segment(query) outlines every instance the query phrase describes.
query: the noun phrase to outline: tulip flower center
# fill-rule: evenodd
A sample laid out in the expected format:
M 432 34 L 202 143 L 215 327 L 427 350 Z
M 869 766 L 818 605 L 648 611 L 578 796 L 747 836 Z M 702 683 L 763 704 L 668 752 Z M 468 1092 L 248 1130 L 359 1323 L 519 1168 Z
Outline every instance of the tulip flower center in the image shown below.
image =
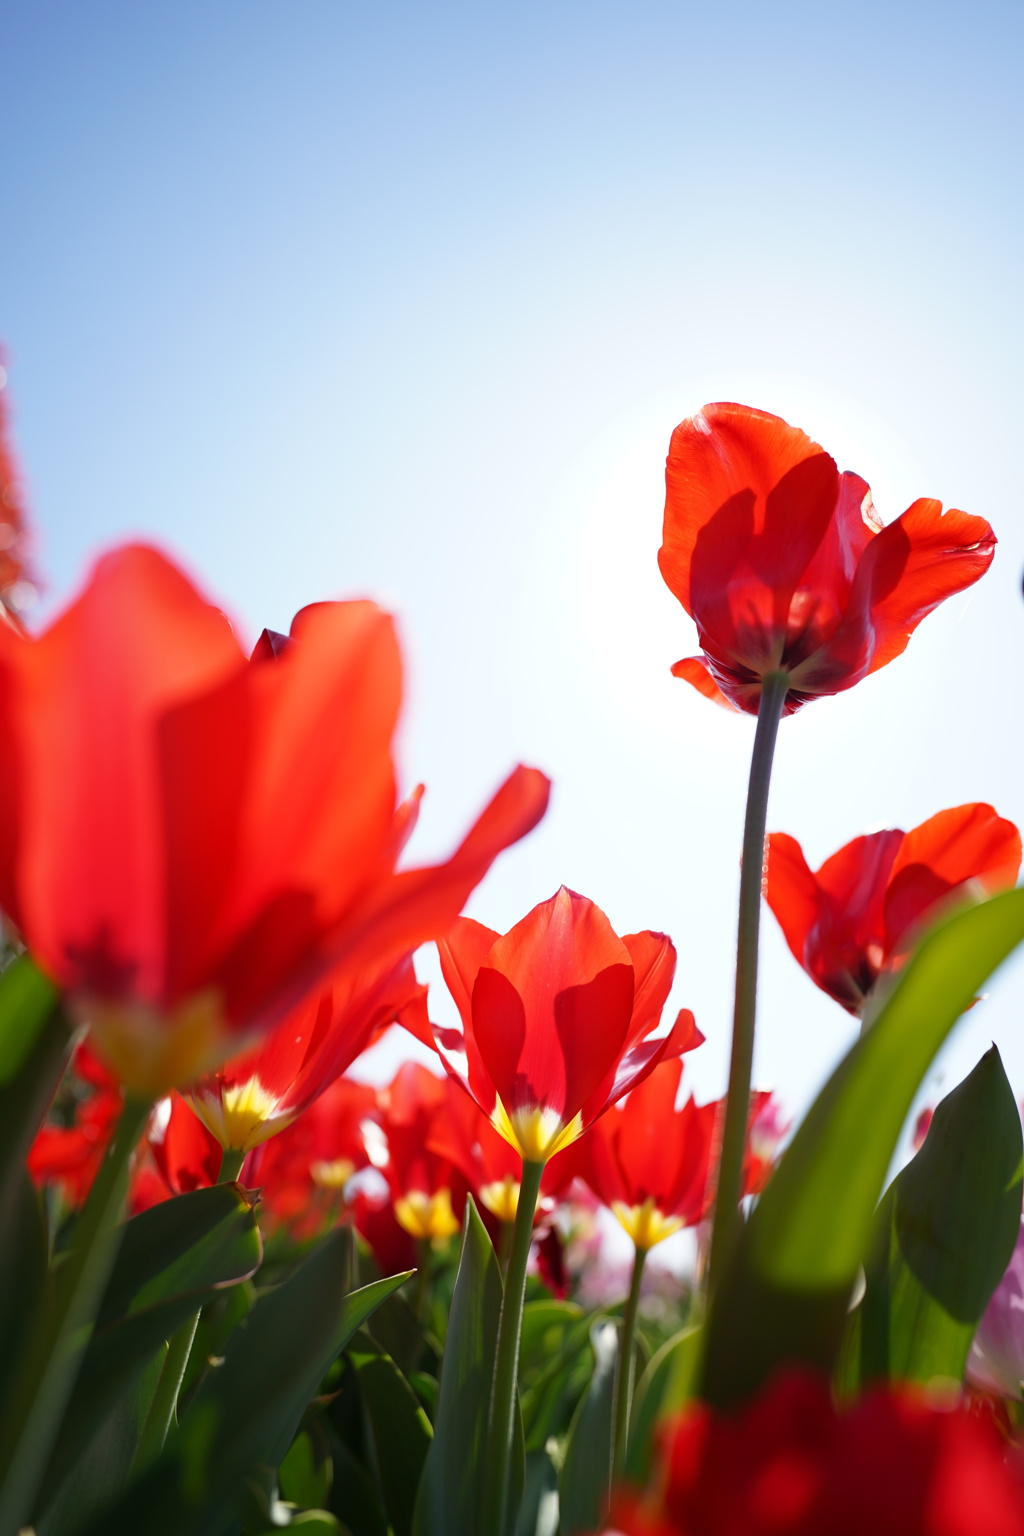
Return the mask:
M 317 1160 L 310 1164 L 310 1175 L 314 1184 L 321 1188 L 336 1190 L 342 1189 L 352 1177 L 355 1171 L 355 1164 L 350 1159 L 341 1158 L 330 1161 Z
M 649 1198 L 639 1205 L 628 1206 L 622 1201 L 613 1201 L 610 1208 L 637 1248 L 645 1251 L 672 1235 L 683 1227 L 684 1223 L 680 1217 L 664 1215 L 657 1207 L 653 1199 Z
M 225 1150 L 247 1151 L 270 1138 L 288 1123 L 292 1116 L 274 1116 L 281 1098 L 269 1092 L 256 1076 L 241 1083 L 220 1086 L 219 1092 L 204 1088 L 195 1093 L 191 1101 L 199 1117 Z
M 479 1192 L 482 1204 L 503 1223 L 511 1223 L 515 1221 L 521 1184 L 510 1175 L 506 1175 L 503 1180 L 495 1181 L 482 1186 Z
M 225 1026 L 218 992 L 209 990 L 196 994 L 167 1014 L 141 1003 L 111 1003 L 88 995 L 72 1001 L 75 1017 L 89 1026 L 93 1040 L 124 1086 L 140 1096 L 159 1097 L 175 1085 L 194 1079 L 228 1054 L 229 1033 Z
M 525 1161 L 543 1163 L 579 1137 L 583 1132 L 582 1118 L 579 1112 L 566 1124 L 563 1120 L 561 1114 L 553 1108 L 540 1106 L 523 1107 L 509 1114 L 499 1097 L 491 1114 L 491 1122 L 498 1131 L 520 1154 Z
M 455 1234 L 460 1227 L 452 1208 L 450 1190 L 445 1187 L 432 1194 L 419 1190 L 413 1190 L 394 1201 L 394 1213 L 400 1225 L 413 1237 L 418 1240 L 442 1241 Z

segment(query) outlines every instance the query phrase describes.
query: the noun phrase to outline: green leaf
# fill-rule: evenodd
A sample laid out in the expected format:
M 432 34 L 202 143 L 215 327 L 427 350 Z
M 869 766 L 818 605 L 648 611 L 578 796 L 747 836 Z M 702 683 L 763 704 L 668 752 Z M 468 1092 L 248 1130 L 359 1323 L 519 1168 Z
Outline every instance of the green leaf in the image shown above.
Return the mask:
M 639 1486 L 646 1485 L 651 1471 L 656 1427 L 662 1418 L 677 1411 L 695 1395 L 702 1347 L 702 1329 L 691 1325 L 666 1341 L 654 1354 L 638 1383 L 631 1415 L 625 1473 L 628 1480 Z
M 526 1456 L 524 1492 L 515 1529 L 515 1536 L 558 1536 L 559 1521 L 558 1474 L 546 1450 L 529 1452 Z
M 278 1476 L 280 1498 L 301 1508 L 318 1508 L 327 1502 L 333 1479 L 333 1466 L 326 1437 L 321 1426 L 315 1421 L 295 1438 L 279 1469 Z
M 0 1247 L 0 1383 L 11 1382 L 20 1352 L 30 1332 L 31 1321 L 38 1307 L 45 1302 L 48 1284 L 48 1250 L 46 1229 L 40 1198 L 24 1168 L 18 1166 L 10 1181 L 11 1201 Z
M 467 1199 L 461 1253 L 449 1320 L 433 1438 L 422 1472 L 413 1525 L 416 1536 L 480 1536 L 480 1505 L 491 1388 L 503 1291 L 501 1276 L 491 1243 L 471 1197 Z
M 0 974 L 0 1086 L 7 1086 L 20 1074 L 56 1007 L 59 997 L 58 990 L 27 955 L 22 955 L 10 963 Z
M 409 1277 L 403 1273 L 346 1295 L 351 1236 L 340 1230 L 325 1239 L 283 1283 L 262 1296 L 229 1340 L 224 1362 L 201 1383 L 159 1460 L 136 1482 L 121 1501 L 88 1529 L 100 1536 L 183 1536 L 216 1536 L 251 1470 L 259 1466 L 276 1468 L 285 1457 L 304 1412 L 330 1365 L 380 1302 Z
M 420 1477 L 432 1438 L 431 1426 L 411 1387 L 389 1356 L 366 1332 L 360 1332 L 349 1348 L 346 1355 L 355 1369 L 370 1429 L 382 1500 L 395 1536 L 409 1536 Z
M 131 1392 L 149 1362 L 171 1335 L 219 1288 L 235 1285 L 253 1275 L 260 1262 L 262 1247 L 252 1200 L 234 1185 L 218 1185 L 174 1198 L 140 1214 L 125 1224 L 124 1233 L 108 1286 L 43 1481 L 39 1509 L 43 1511 L 124 1395 Z
M 1022 1137 L 1018 1107 L 994 1045 L 965 1080 L 939 1104 L 923 1147 L 890 1187 L 876 1215 L 875 1237 L 866 1267 L 866 1293 L 850 1324 L 847 1382 L 852 1385 L 885 1378 L 927 1383 L 939 1379 L 961 1383 L 973 1334 L 1010 1260 L 1020 1228 L 1022 1196 Z
M 612 1444 L 618 1329 L 614 1322 L 603 1320 L 594 1325 L 591 1336 L 595 1365 L 589 1388 L 579 1405 L 570 1430 L 558 1486 L 562 1536 L 575 1536 L 599 1530 L 607 1509 L 611 1480 Z
M 531 1304 L 524 1310 L 524 1345 L 520 1375 L 522 1390 L 522 1415 L 527 1451 L 540 1451 L 551 1436 L 564 1433 L 589 1382 L 593 1364 L 590 1335 L 594 1322 L 604 1314 L 599 1311 L 584 1315 L 576 1304 L 544 1301 Z
M 1019 888 L 958 912 L 930 932 L 904 969 L 870 1030 L 852 1047 L 818 1097 L 787 1150 L 738 1241 L 709 1313 L 702 1379 L 702 1395 L 724 1407 L 757 1390 L 782 1360 L 799 1360 L 831 1372 L 834 1365 L 856 1276 L 867 1252 L 874 1213 L 901 1128 L 918 1087 L 939 1046 L 990 975 L 1024 937 L 1024 890 Z

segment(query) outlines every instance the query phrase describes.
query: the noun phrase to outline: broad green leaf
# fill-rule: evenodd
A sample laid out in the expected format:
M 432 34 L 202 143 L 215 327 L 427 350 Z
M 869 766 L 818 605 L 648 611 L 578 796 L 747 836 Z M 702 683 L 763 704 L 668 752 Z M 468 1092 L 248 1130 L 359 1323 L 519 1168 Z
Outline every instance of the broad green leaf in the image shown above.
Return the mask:
M 1019 888 L 958 912 L 931 930 L 905 968 L 871 1028 L 851 1049 L 819 1095 L 784 1156 L 739 1239 L 709 1313 L 701 1393 L 723 1407 L 755 1391 L 782 1360 L 800 1360 L 830 1371 L 834 1365 L 854 1281 L 868 1248 L 874 1212 L 897 1140 L 915 1093 L 939 1046 L 991 974 L 1024 937 L 1024 890 Z
M 29 1332 L 30 1320 L 46 1298 L 48 1282 L 47 1268 L 48 1260 L 46 1228 L 40 1198 L 24 1168 L 17 1166 L 10 1183 L 11 1199 L 7 1221 L 0 1246 L 0 1384 L 12 1380 L 18 1356 Z
M 413 1525 L 416 1536 L 480 1536 L 479 1515 L 491 1389 L 503 1290 L 501 1276 L 491 1242 L 470 1196 L 467 1200 L 460 1259 L 447 1334 L 433 1438 L 423 1467 Z
M 355 1369 L 373 1440 L 374 1459 L 379 1477 L 382 1500 L 395 1536 L 409 1536 L 420 1477 L 432 1438 L 431 1426 L 411 1387 L 392 1360 L 364 1330 L 354 1339 L 347 1352 L 347 1357 Z
M 125 1224 L 123 1238 L 91 1338 L 43 1480 L 39 1509 L 45 1509 L 120 1399 L 131 1392 L 148 1363 L 176 1329 L 191 1316 L 216 1289 L 237 1284 L 252 1275 L 259 1265 L 262 1249 L 252 1201 L 235 1185 L 219 1185 L 176 1197 L 140 1214 Z
M 927 1382 L 939 1379 L 961 1382 L 973 1333 L 1011 1257 L 1020 1228 L 1022 1196 L 1022 1133 L 1016 1102 L 994 1045 L 965 1080 L 939 1104 L 923 1146 L 886 1193 L 876 1217 L 875 1236 L 866 1267 L 866 1293 L 851 1321 L 847 1357 L 854 1382 L 881 1378 Z
M 318 1508 L 326 1503 L 333 1482 L 333 1467 L 328 1443 L 320 1425 L 315 1421 L 295 1438 L 278 1471 L 278 1484 L 281 1499 L 302 1508 Z
M 347 1295 L 350 1236 L 339 1230 L 324 1240 L 282 1284 L 263 1294 L 229 1341 L 224 1362 L 203 1381 L 167 1443 L 162 1457 L 135 1483 L 122 1500 L 88 1529 L 97 1536 L 166 1536 L 216 1536 L 251 1470 L 259 1466 L 277 1468 L 287 1452 L 304 1412 L 330 1365 L 380 1302 L 409 1277 L 404 1273 Z
M 702 1343 L 702 1330 L 695 1325 L 682 1330 L 664 1343 L 653 1356 L 637 1385 L 631 1416 L 625 1472 L 628 1480 L 640 1486 L 646 1485 L 652 1465 L 656 1426 L 662 1418 L 677 1411 L 695 1395 Z
M 58 990 L 27 955 L 21 955 L 0 971 L 0 1086 L 7 1086 L 20 1075 L 57 1005 L 59 997 Z
M 603 1320 L 594 1325 L 591 1337 L 595 1363 L 589 1389 L 579 1405 L 570 1430 L 559 1482 L 559 1501 L 562 1536 L 574 1536 L 599 1530 L 606 1512 L 611 1483 L 612 1441 L 618 1329 L 614 1322 Z
M 334 1472 L 332 1504 L 336 1511 L 341 1511 L 353 1536 L 387 1536 L 388 1526 L 387 1518 L 380 1504 L 377 1489 L 369 1473 L 346 1444 L 332 1439 L 331 1450 Z

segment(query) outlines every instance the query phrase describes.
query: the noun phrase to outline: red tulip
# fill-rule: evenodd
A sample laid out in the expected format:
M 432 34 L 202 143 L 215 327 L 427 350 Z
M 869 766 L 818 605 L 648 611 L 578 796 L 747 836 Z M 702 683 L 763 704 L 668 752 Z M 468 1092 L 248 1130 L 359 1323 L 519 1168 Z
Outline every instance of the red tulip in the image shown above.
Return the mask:
M 363 1124 L 377 1118 L 377 1094 L 373 1087 L 339 1077 L 313 1103 L 271 1140 L 261 1144 L 252 1156 L 247 1181 L 263 1188 L 263 1204 L 271 1220 L 288 1228 L 299 1241 L 332 1224 L 347 1211 L 347 1190 L 353 1175 L 370 1165 Z
M 616 1531 L 632 1536 L 866 1536 L 1024 1536 L 1024 1487 L 1004 1459 L 1004 1445 L 990 1423 L 960 1411 L 940 1411 L 909 1389 L 873 1391 L 846 1413 L 837 1413 L 825 1382 L 797 1373 L 777 1377 L 764 1394 L 733 1417 L 720 1417 L 703 1405 L 693 1405 L 679 1417 L 664 1438 L 665 1455 L 656 1493 L 645 1500 L 624 1497 L 612 1517 Z
M 168 1195 L 185 1193 L 212 1185 L 218 1180 L 223 1149 L 180 1094 L 173 1092 L 157 1106 L 151 1118 L 147 1139 L 154 1163 L 166 1186 Z
M 123 1099 L 118 1081 L 84 1042 L 76 1047 L 69 1068 L 62 1099 L 70 1097 L 70 1119 L 50 1118 L 38 1131 L 26 1161 L 29 1174 L 38 1186 L 55 1185 L 67 1204 L 76 1208 L 82 1205 L 104 1158 L 122 1109 Z
M 707 1208 L 709 1171 L 719 1104 L 697 1105 L 691 1096 L 678 1111 L 676 1102 L 683 1064 L 676 1060 L 661 1065 L 595 1124 L 582 1146 L 587 1160 L 584 1177 L 603 1204 L 611 1209 L 637 1248 L 647 1250 L 681 1228 L 699 1223 Z
M 989 568 L 996 540 L 986 520 L 920 498 L 887 528 L 873 510 L 868 484 L 850 471 L 840 474 L 833 459 L 799 430 L 770 414 L 731 403 L 712 404 L 674 429 L 667 462 L 667 497 L 659 564 L 664 580 L 696 623 L 703 655 L 678 662 L 672 670 L 708 697 L 757 714 L 762 676 L 781 669 L 789 674 L 788 714 L 813 697 L 845 690 L 901 654 L 917 624 L 943 600 L 971 585 Z
M 395 1216 L 402 1227 L 416 1239 L 441 1241 L 459 1231 L 468 1183 L 449 1157 L 436 1153 L 430 1145 L 430 1130 L 437 1114 L 445 1112 L 453 1096 L 448 1082 L 417 1063 L 406 1062 L 379 1096 L 380 1122 L 387 1141 L 387 1162 L 383 1170 L 390 1188 Z
M 267 1033 L 255 1048 L 199 1079 L 187 1092 L 196 1113 L 223 1148 L 248 1151 L 272 1137 L 295 1120 L 407 1008 L 419 1003 L 424 989 L 418 984 L 409 955 L 370 970 L 342 973 L 333 989 L 311 995 Z
M 526 1161 L 543 1162 L 577 1138 L 609 1106 L 648 1075 L 660 1060 L 694 1049 L 702 1040 L 689 1010 L 682 1010 L 669 1036 L 649 1038 L 659 1021 L 674 975 L 675 951 L 668 937 L 650 931 L 618 938 L 597 905 L 563 887 L 503 936 L 470 919 L 460 919 L 439 944 L 443 974 L 461 1014 L 463 1031 L 434 1027 L 435 1042 L 446 1067 Z
M 84 593 L 38 638 L 28 639 L 0 625 L 0 904 L 43 969 L 71 994 L 71 1004 L 129 1088 L 150 1095 L 192 1079 L 277 1020 L 328 977 L 395 960 L 448 927 L 499 851 L 533 827 L 545 810 L 549 782 L 534 770 L 516 769 L 453 856 L 441 866 L 396 873 L 395 865 L 415 817 L 415 798 L 396 812 L 391 743 L 401 701 L 401 658 L 392 620 L 371 602 L 323 603 L 304 609 L 293 622 L 291 643 L 266 634 L 248 662 L 226 619 L 159 552 L 127 546 L 100 560 Z
M 935 913 L 936 904 L 956 892 L 990 894 L 1015 884 L 1021 861 L 1021 838 L 1017 828 L 987 804 L 974 803 L 940 812 L 907 834 L 898 829 L 858 837 L 829 858 L 815 874 L 810 871 L 797 840 L 783 833 L 769 835 L 766 898 L 796 959 L 818 985 L 852 1014 L 860 1014 L 882 968 L 898 962 L 922 922 Z

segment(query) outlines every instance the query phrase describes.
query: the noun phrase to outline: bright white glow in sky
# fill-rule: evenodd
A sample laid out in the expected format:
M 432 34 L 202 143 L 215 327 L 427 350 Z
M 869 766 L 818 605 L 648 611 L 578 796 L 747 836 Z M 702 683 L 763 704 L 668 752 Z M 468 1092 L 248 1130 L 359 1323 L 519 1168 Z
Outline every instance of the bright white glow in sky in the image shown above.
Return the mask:
M 710 398 L 737 399 L 785 414 L 871 483 L 883 519 L 925 494 L 989 517 L 1001 545 L 985 583 L 924 622 L 903 658 L 847 695 L 813 704 L 783 726 L 768 825 L 799 837 L 813 865 L 867 827 L 916 824 L 941 808 L 977 798 L 1024 822 L 1021 713 L 1024 534 L 1018 461 L 1022 417 L 1020 66 L 1024 13 L 1014 3 L 696 6 L 663 1 L 353 6 L 333 0 L 132 6 L 121 0 L 43 0 L 5 13 L 0 334 L 8 344 L 14 417 L 53 604 L 68 592 L 96 548 L 135 532 L 171 547 L 253 635 L 315 598 L 373 593 L 400 613 L 411 668 L 403 763 L 430 786 L 415 854 L 449 847 L 516 759 L 540 764 L 557 782 L 549 820 L 493 870 L 469 910 L 502 930 L 564 881 L 598 900 L 621 932 L 648 925 L 671 932 L 681 953 L 674 1005 L 692 1005 L 708 1040 L 687 1070 L 701 1097 L 724 1087 L 743 795 L 753 726 L 702 701 L 667 670 L 693 647 L 693 627 L 657 577 L 665 450 L 674 423 Z M 798 1113 L 853 1035 L 850 1020 L 800 973 L 766 913 L 757 1076 Z M 1018 1092 L 1024 1092 L 1023 975 L 1018 966 L 958 1028 L 922 1095 L 934 1101 L 996 1038 Z

